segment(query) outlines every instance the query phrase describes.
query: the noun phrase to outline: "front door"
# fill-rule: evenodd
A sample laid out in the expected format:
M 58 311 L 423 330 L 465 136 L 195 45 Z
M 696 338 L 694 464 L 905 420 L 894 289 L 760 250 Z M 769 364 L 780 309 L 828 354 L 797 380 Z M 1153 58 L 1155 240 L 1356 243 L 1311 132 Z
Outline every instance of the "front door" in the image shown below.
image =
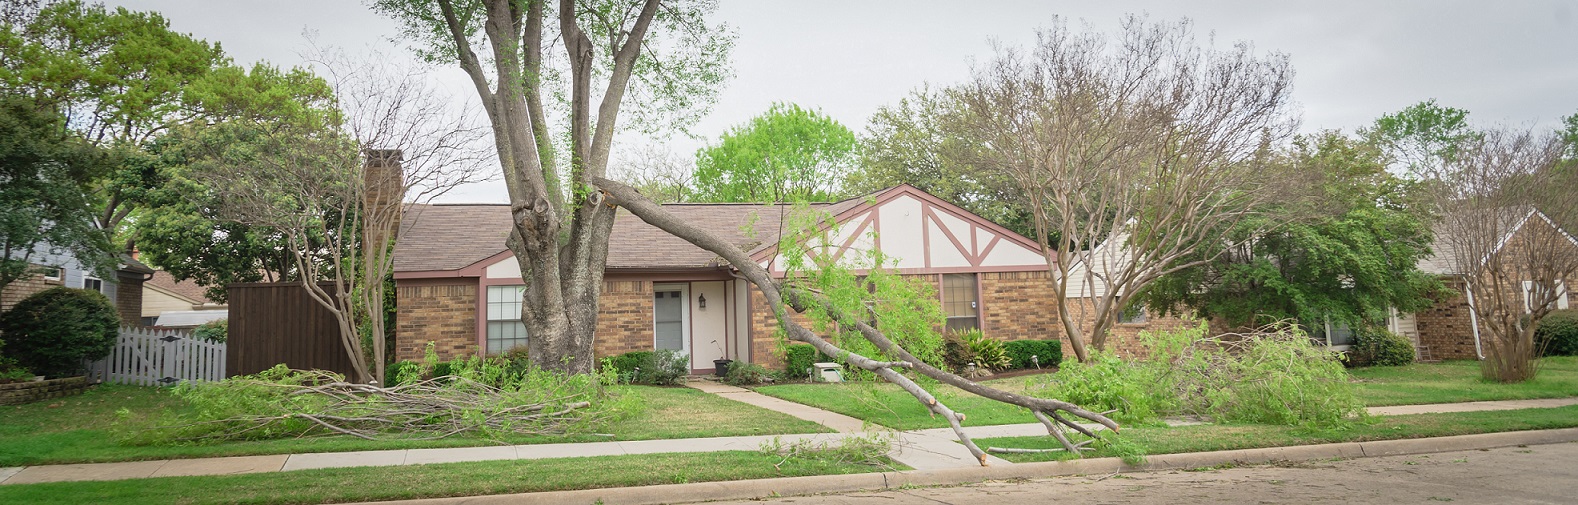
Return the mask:
M 655 337 L 654 348 L 659 350 L 666 349 L 680 351 L 682 355 L 689 356 L 689 327 L 687 323 L 688 303 L 688 287 L 683 284 L 659 284 L 654 286 L 654 333 Z

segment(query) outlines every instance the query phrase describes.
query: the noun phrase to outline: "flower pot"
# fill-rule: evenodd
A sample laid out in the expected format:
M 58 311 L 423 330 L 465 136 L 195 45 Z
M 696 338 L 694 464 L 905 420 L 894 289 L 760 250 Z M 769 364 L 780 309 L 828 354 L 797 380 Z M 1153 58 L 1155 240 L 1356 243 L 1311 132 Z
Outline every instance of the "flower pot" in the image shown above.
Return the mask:
M 729 367 L 733 360 L 725 359 L 718 359 L 714 360 L 715 368 L 715 375 L 718 377 L 725 377 L 728 373 Z

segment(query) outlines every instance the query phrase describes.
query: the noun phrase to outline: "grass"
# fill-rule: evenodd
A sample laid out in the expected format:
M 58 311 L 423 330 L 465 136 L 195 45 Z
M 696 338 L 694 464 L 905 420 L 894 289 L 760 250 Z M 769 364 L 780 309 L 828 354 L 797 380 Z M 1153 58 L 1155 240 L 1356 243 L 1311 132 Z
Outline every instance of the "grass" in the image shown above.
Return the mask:
M 1165 454 L 1290 446 L 1329 443 L 1421 438 L 1499 432 L 1578 427 L 1578 405 L 1558 408 L 1387 416 L 1378 416 L 1341 428 L 1316 428 L 1264 425 L 1202 425 L 1178 427 L 1143 427 L 1125 428 L 1121 433 L 1122 444 L 1138 448 L 1146 454 Z M 981 447 L 1009 447 L 1039 449 L 1060 447 L 1053 438 L 1042 437 L 1012 437 L 975 439 Z M 1009 461 L 1024 462 L 1069 459 L 1070 455 L 1060 452 L 1024 454 L 996 454 Z M 1117 452 L 1107 447 L 1086 454 L 1095 457 L 1120 456 Z
M 825 384 L 790 384 L 758 387 L 756 392 L 843 414 L 887 427 L 903 430 L 949 427 L 948 422 L 939 417 L 935 417 L 911 395 L 894 385 L 882 383 L 857 383 Z M 1028 410 L 977 396 L 949 386 L 939 385 L 927 388 L 951 409 L 967 414 L 963 426 L 981 426 L 1037 422 Z M 989 383 L 1001 389 L 1022 393 L 1026 379 L 1004 379 Z
M 587 435 L 518 437 L 500 441 L 471 437 L 429 441 L 368 441 L 346 437 L 329 437 L 189 445 L 139 446 L 120 444 L 120 431 L 146 423 L 165 413 L 189 407 L 163 389 L 103 384 L 79 396 L 0 409 L 0 467 L 51 464 L 318 452 L 326 452 L 491 445 L 501 442 L 519 444 L 559 442 L 657 439 L 828 432 L 822 425 L 686 388 L 663 388 L 643 386 L 616 386 L 617 394 L 636 395 L 645 407 L 599 431 L 610 436 Z M 121 408 L 130 413 L 125 420 L 115 412 Z
M 783 477 L 874 472 L 883 468 L 808 458 L 792 458 L 775 467 L 784 458 L 760 452 L 727 452 L 637 455 L 535 460 L 492 461 L 387 467 L 363 467 L 204 477 L 176 477 L 90 482 L 70 482 L 0 486 L 0 503 L 59 504 L 94 503 L 140 504 L 211 504 L 252 503 L 301 504 L 448 497 Z
M 1360 397 L 1369 406 L 1403 405 L 1498 400 L 1557 398 L 1578 396 L 1578 357 L 1543 357 L 1536 379 L 1522 383 L 1504 384 L 1482 379 L 1478 362 L 1469 360 L 1410 365 L 1398 367 L 1370 367 L 1350 370 Z

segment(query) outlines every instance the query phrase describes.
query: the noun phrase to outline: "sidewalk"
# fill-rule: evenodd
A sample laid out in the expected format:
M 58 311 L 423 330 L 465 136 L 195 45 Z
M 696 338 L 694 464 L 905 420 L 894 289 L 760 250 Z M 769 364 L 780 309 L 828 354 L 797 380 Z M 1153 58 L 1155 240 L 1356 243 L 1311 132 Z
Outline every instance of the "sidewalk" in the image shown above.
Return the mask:
M 887 429 L 875 425 L 868 430 L 863 420 L 763 395 L 741 388 L 697 380 L 690 387 L 828 426 L 839 433 L 553 444 L 299 454 L 0 468 L 0 485 L 71 481 L 111 480 L 171 476 L 218 475 L 364 466 L 391 466 L 474 461 L 559 458 L 616 455 L 754 450 L 769 440 L 831 442 Z M 920 471 L 977 468 L 979 464 L 958 444 L 951 429 L 929 429 L 895 433 L 893 459 Z M 1392 415 L 1559 407 L 1578 404 L 1578 398 L 1496 401 L 1369 408 L 1372 415 Z M 966 432 L 973 438 L 1046 435 L 1045 428 L 1038 423 L 967 427 Z M 988 456 L 991 467 L 1014 466 L 1012 462 Z

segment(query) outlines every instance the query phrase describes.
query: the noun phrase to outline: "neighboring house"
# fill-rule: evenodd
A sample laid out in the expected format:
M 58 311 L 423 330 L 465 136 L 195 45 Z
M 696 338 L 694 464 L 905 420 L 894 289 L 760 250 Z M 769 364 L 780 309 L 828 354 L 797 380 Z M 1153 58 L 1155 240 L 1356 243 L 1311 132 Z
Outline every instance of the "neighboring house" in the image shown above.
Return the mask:
M 1129 232 L 1125 230 L 1112 233 L 1112 238 L 1103 242 L 1084 256 L 1087 261 L 1075 261 L 1069 268 L 1066 295 L 1069 300 L 1070 313 L 1086 328 L 1090 328 L 1095 318 L 1095 308 L 1099 300 L 1109 294 L 1107 275 L 1117 275 L 1132 261 L 1133 255 L 1125 245 L 1129 239 Z M 1172 330 L 1196 326 L 1195 322 L 1172 315 L 1159 315 L 1142 306 L 1119 309 L 1114 325 L 1109 330 L 1106 348 L 1126 357 L 1133 356 L 1145 356 L 1148 352 L 1138 338 L 1140 332 L 1147 331 Z M 1065 355 L 1073 354 L 1065 345 Z
M 1440 276 L 1453 293 L 1451 297 L 1438 301 L 1431 308 L 1412 314 L 1399 314 L 1395 312 L 1387 320 L 1388 329 L 1409 338 L 1416 348 L 1416 357 L 1429 360 L 1448 359 L 1477 359 L 1483 356 L 1482 334 L 1485 330 L 1469 306 L 1469 295 L 1462 277 L 1466 269 L 1459 267 L 1446 230 L 1438 226 L 1433 255 L 1419 262 L 1418 267 L 1424 272 Z M 1510 224 L 1502 228 L 1510 230 L 1491 254 L 1501 254 L 1506 244 L 1517 243 L 1521 234 L 1532 233 L 1557 232 L 1567 239 L 1563 242 L 1572 246 L 1571 254 L 1578 254 L 1578 240 L 1537 209 L 1526 208 L 1506 216 Z M 1569 309 L 1573 300 L 1566 288 L 1578 280 L 1569 278 L 1561 282 L 1556 309 Z M 1524 281 L 1523 290 L 1529 289 L 1529 281 Z M 1486 296 L 1483 292 L 1473 296 Z
M 951 328 L 980 328 L 986 335 L 1003 340 L 1056 338 L 1059 333 L 1046 265 L 1035 242 L 909 185 L 900 185 L 865 197 L 812 206 L 832 216 L 833 228 L 826 231 L 827 244 L 812 244 L 812 255 L 842 259 L 850 251 L 878 248 L 895 261 L 900 274 L 921 277 L 936 286 Z M 776 365 L 776 322 L 757 288 L 731 274 L 731 267 L 716 256 L 621 211 L 611 234 L 596 337 L 596 355 L 605 356 L 639 350 L 672 349 L 689 354 L 694 373 L 710 372 L 715 358 Z M 519 319 L 523 283 L 516 257 L 503 245 L 511 227 L 509 206 L 502 205 L 425 205 L 408 207 L 394 257 L 398 308 L 397 359 L 421 359 L 426 343 L 433 342 L 442 358 L 468 354 L 480 349 L 493 354 L 524 343 L 529 337 Z M 726 238 L 748 251 L 774 274 L 784 274 L 775 250 L 789 206 L 749 204 L 667 204 L 663 209 Z
M 28 260 L 42 272 L 13 282 L 0 293 L 0 312 L 6 311 L 26 297 L 38 292 L 58 286 L 89 289 L 103 293 L 114 303 L 123 322 L 132 325 L 139 324 L 141 316 L 142 296 L 142 283 L 155 271 L 128 256 L 120 257 L 114 275 L 110 278 L 100 278 L 69 253 L 40 244 Z
M 179 281 L 167 272 L 161 270 L 154 273 L 143 285 L 143 298 L 140 315 L 141 325 L 148 326 L 183 327 L 194 326 L 212 320 L 226 318 L 228 306 L 214 302 L 207 297 L 205 288 L 190 280 Z M 172 317 L 162 318 L 166 314 Z

